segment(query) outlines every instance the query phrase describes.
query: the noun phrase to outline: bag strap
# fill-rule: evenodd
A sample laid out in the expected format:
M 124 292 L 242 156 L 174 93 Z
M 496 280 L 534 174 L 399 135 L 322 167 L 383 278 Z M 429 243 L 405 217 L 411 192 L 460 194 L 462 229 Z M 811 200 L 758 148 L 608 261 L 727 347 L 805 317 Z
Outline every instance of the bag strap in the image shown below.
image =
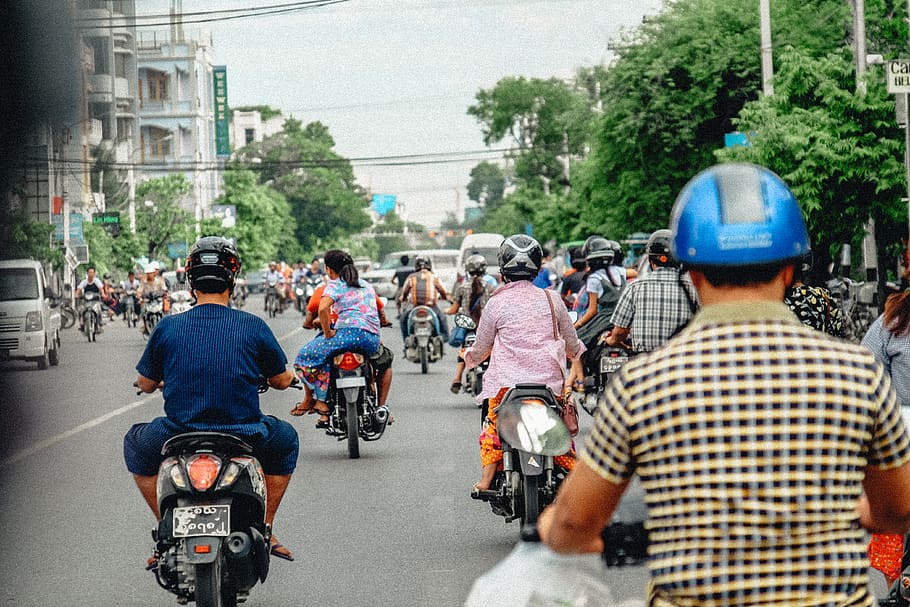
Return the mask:
M 557 327 L 557 323 L 555 311 L 552 301 L 546 289 L 543 290 L 543 291 L 547 300 L 550 310 L 553 327 L 553 336 L 554 340 L 559 339 L 559 335 Z

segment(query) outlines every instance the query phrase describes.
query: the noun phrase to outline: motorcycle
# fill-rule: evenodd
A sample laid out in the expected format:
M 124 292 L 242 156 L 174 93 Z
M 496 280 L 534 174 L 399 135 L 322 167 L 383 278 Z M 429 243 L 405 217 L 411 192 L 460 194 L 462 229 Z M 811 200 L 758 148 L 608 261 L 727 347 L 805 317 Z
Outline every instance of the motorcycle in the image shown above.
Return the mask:
M 159 468 L 157 485 L 159 509 L 162 517 L 152 535 L 156 543 L 156 562 L 152 568 L 161 587 L 175 594 L 180 605 L 194 600 L 198 607 L 232 607 L 246 600 L 250 590 L 259 581 L 264 582 L 269 572 L 269 543 L 272 529 L 265 523 L 266 488 L 263 471 L 250 446 L 236 436 L 215 432 L 191 432 L 173 437 L 165 443 L 162 452 L 165 458 Z
M 146 295 L 142 316 L 145 328 L 145 334 L 149 336 L 164 314 L 164 294 L 160 292 Z
M 347 440 L 349 458 L 356 459 L 360 457 L 360 447 L 359 440 L 374 441 L 380 439 L 386 428 L 389 417 L 388 407 L 378 405 L 373 369 L 368 358 L 361 353 L 348 351 L 336 354 L 332 359 L 330 383 L 326 402 L 330 409 L 327 435 L 336 437 L 339 441 Z
M 170 314 L 177 314 L 188 310 L 193 306 L 192 299 L 193 299 L 189 290 L 178 290 L 176 291 L 170 292 L 169 296 L 171 301 L 171 305 Z
M 554 457 L 568 452 L 571 447 L 571 435 L 559 415 L 559 405 L 552 391 L 544 384 L 518 384 L 506 393 L 497 409 L 497 428 L 503 452 L 502 470 L 498 471 L 489 490 L 473 490 L 471 497 L 489 503 L 495 515 L 503 516 L 507 523 L 518 519 L 522 527 L 535 524 L 543 508 L 552 502 L 567 472 L 555 464 Z
M 295 286 L 296 306 L 297 310 L 302 314 L 306 314 L 307 303 L 317 288 L 324 282 L 320 276 L 312 276 L 306 277 L 297 282 Z
M 583 409 L 590 414 L 593 415 L 600 397 L 613 374 L 631 358 L 629 350 L 621 347 L 611 347 L 605 346 L 600 353 L 599 358 L 584 380 L 584 395 L 579 401 Z
M 241 309 L 245 305 L 248 292 L 247 283 L 246 279 L 238 279 L 231 294 L 231 303 L 234 308 Z
M 480 364 L 472 368 L 465 371 L 464 391 L 469 394 L 476 396 L 482 391 L 483 381 L 483 376 L 489 365 L 489 357 Z M 460 355 L 463 360 L 466 351 L 472 347 L 476 339 L 476 324 L 472 318 L 468 315 L 459 313 L 455 315 L 454 320 L 455 325 L 466 330 L 464 342 L 460 350 Z
M 82 293 L 81 306 L 82 330 L 89 342 L 94 342 L 101 329 L 101 321 L 102 319 L 100 294 L 94 291 L 85 291 Z
M 265 310 L 270 318 L 275 318 L 279 311 L 280 311 L 281 301 L 279 289 L 280 289 L 279 284 L 275 280 L 270 280 L 267 285 L 265 299 Z
M 440 322 L 433 308 L 423 305 L 416 305 L 408 314 L 405 320 L 408 328 L 408 336 L 405 340 L 405 357 L 412 362 L 419 362 L 421 366 L 421 373 L 426 374 L 428 370 L 428 362 L 434 362 L 443 356 L 443 342 L 440 329 Z
M 124 292 L 121 300 L 121 304 L 123 308 L 123 316 L 128 327 L 135 327 L 139 318 L 136 293 L 136 289 L 129 289 Z

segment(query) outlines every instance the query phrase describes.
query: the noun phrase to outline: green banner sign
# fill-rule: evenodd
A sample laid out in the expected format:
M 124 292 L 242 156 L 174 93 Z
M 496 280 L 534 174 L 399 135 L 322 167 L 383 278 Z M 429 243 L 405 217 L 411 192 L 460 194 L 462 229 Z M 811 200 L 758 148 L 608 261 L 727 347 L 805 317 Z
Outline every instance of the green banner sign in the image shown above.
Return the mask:
M 230 156 L 231 150 L 229 131 L 229 119 L 227 89 L 226 72 L 226 66 L 213 66 L 214 98 L 215 147 L 217 156 L 222 157 Z

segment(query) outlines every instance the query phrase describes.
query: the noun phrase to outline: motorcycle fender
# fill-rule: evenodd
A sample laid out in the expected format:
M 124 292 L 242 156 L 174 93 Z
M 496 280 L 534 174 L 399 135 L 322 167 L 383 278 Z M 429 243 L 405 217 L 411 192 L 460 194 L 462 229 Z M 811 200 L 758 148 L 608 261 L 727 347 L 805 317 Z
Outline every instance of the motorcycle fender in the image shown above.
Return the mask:
M 360 388 L 358 387 L 351 388 L 343 388 L 344 397 L 346 402 L 354 402 L 358 399 Z
M 194 565 L 213 563 L 219 556 L 223 538 L 214 536 L 199 536 L 193 537 L 185 538 L 184 543 L 188 563 Z
M 545 462 L 546 456 L 520 451 L 516 451 L 516 459 L 518 459 L 523 475 L 528 476 L 538 476 L 543 474 L 545 469 Z

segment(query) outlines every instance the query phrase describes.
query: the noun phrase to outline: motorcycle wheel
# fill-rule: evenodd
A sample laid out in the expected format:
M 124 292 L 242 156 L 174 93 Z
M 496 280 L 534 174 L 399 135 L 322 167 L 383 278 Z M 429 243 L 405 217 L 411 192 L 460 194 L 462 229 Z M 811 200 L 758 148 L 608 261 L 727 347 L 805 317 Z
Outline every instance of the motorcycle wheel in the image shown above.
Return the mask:
M 348 401 L 346 404 L 346 422 L 347 436 L 349 459 L 356 459 L 360 457 L 359 446 L 359 436 L 358 409 L 356 401 Z
M 67 305 L 68 306 L 62 306 L 60 310 L 61 314 L 61 328 L 68 329 L 75 325 L 76 317 L 76 313 L 71 307 Z
M 520 517 L 522 528 L 526 525 L 536 523 L 540 512 L 539 493 L 539 486 L 540 476 L 524 476 L 522 489 L 523 511 L 521 518 Z
M 420 357 L 421 373 L 425 375 L 428 371 L 428 355 L 427 348 L 420 348 Z
M 222 557 L 221 556 L 212 563 L 196 565 L 196 579 L 195 602 L 197 607 L 237 607 L 236 593 L 222 587 Z
M 89 314 L 85 317 L 84 324 L 84 330 L 87 338 L 89 342 L 95 341 L 95 334 L 96 330 L 95 325 L 95 318 L 93 314 Z

